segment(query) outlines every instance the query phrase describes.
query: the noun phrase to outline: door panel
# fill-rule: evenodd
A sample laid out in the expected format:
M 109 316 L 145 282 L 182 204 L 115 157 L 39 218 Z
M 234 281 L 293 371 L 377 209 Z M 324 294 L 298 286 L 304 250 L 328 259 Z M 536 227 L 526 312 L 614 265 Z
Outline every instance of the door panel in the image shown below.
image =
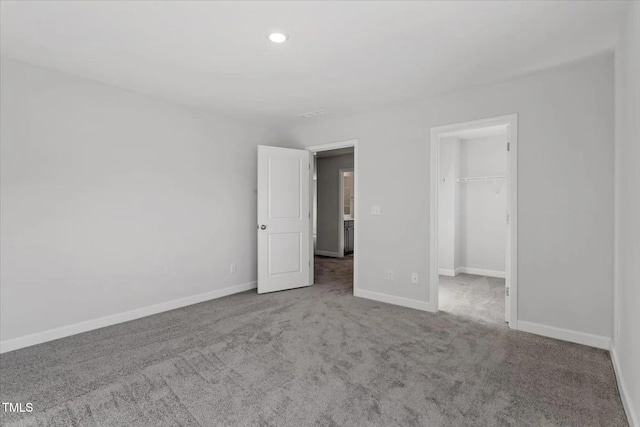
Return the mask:
M 264 146 L 258 146 L 258 293 L 262 293 L 295 288 L 310 285 L 310 173 L 310 153 L 305 150 L 298 150 Z
M 302 233 L 294 232 L 292 233 L 274 233 L 268 235 L 268 249 L 269 261 L 268 272 L 270 276 L 281 274 L 294 273 L 299 273 L 301 270 L 301 247 Z
M 268 189 L 269 219 L 299 219 L 301 214 L 301 185 L 302 169 L 300 159 L 295 157 L 277 157 L 271 154 L 268 159 Z M 303 167 L 307 168 L 306 163 Z

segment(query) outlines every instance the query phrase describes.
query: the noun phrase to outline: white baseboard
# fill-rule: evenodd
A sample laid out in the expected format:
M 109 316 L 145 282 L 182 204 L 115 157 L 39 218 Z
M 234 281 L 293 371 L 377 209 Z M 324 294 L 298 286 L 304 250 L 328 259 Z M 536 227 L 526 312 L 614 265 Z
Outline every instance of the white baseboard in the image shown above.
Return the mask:
M 504 271 L 489 270 L 476 268 L 464 267 L 458 267 L 454 270 L 450 269 L 444 269 L 440 268 L 438 271 L 439 275 L 454 277 L 461 273 L 477 275 L 490 277 L 503 278 L 507 277 Z
M 636 412 L 630 397 L 627 386 L 621 371 L 615 346 L 611 346 L 610 353 L 617 381 L 620 395 L 627 417 L 630 427 L 640 427 L 640 421 L 638 413 Z
M 249 290 L 255 289 L 257 285 L 255 281 L 243 284 L 230 286 L 222 289 L 207 292 L 124 312 L 85 321 L 16 338 L 0 341 L 0 353 L 3 353 L 38 344 L 93 330 L 144 317 L 191 305 Z
M 457 274 L 456 270 L 446 269 L 439 268 L 438 273 L 440 275 L 453 277 Z
M 529 322 L 519 320 L 517 323 L 517 329 L 521 331 L 561 340 L 580 344 L 602 349 L 609 350 L 611 341 L 610 337 L 597 335 L 560 328 Z
M 458 267 L 455 271 L 455 275 L 462 273 L 476 275 L 491 277 L 502 278 L 506 277 L 505 271 L 490 270 L 468 267 Z
M 332 257 L 336 257 L 341 258 L 344 256 L 337 252 L 323 251 L 319 250 L 315 250 L 315 255 L 321 256 Z
M 358 289 L 354 289 L 354 296 L 363 298 L 387 303 L 424 311 L 434 312 L 438 311 L 436 306 L 435 310 L 430 303 L 386 294 Z

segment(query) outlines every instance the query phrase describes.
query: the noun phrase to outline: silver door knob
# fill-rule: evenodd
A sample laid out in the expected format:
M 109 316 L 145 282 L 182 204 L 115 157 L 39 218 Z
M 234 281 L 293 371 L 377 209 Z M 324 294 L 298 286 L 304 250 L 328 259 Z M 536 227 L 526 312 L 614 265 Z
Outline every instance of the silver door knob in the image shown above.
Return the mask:
M 267 226 L 263 224 L 263 225 L 260 226 L 261 231 L 262 230 L 264 230 L 268 227 Z

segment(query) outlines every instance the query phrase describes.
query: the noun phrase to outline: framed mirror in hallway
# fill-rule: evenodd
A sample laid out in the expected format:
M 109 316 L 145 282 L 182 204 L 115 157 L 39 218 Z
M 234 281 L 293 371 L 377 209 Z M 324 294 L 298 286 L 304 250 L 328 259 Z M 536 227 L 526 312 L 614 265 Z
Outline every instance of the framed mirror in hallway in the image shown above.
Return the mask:
M 338 223 L 343 225 L 340 227 L 343 231 L 339 238 L 338 253 L 344 256 L 353 255 L 354 251 L 355 217 L 354 194 L 355 196 L 354 181 L 354 173 L 353 168 L 341 168 L 338 173 L 339 179 L 339 200 Z

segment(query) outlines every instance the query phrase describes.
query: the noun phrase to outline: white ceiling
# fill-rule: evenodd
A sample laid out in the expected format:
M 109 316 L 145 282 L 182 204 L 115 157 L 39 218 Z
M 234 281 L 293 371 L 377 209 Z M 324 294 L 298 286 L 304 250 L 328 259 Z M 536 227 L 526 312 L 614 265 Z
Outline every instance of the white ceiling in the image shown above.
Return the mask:
M 625 3 L 612 1 L 447 1 L 415 2 L 393 1 L 309 2 L 99 1 L 1 1 L 0 49 L 3 55 L 216 112 L 278 126 L 324 120 L 506 78 L 612 48 Z M 269 42 L 266 37 L 271 30 L 280 30 L 291 36 L 288 42 L 278 45 Z M 310 119 L 299 118 L 300 113 L 325 109 L 328 114 Z

